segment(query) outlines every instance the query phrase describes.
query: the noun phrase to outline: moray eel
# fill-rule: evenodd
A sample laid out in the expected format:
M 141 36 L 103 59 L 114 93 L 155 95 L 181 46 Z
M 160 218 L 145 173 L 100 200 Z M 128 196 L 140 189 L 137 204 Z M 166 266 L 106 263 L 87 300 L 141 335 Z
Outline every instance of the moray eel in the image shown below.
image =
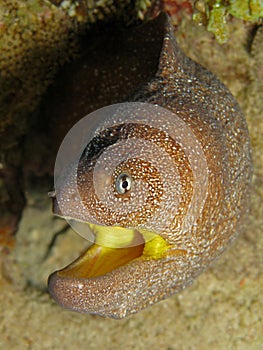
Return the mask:
M 80 234 L 91 242 L 89 248 L 75 261 L 65 268 L 55 272 L 49 277 L 48 288 L 51 295 L 59 305 L 71 310 L 116 318 L 122 318 L 139 311 L 185 288 L 220 255 L 241 230 L 248 210 L 252 167 L 248 132 L 245 119 L 237 103 L 229 91 L 212 73 L 185 56 L 175 40 L 173 28 L 167 15 L 162 14 L 150 24 L 162 29 L 157 32 L 163 37 L 154 76 L 124 102 L 107 106 L 94 111 L 79 121 L 65 137 L 58 154 L 55 172 L 55 189 L 52 194 L 54 213 L 66 219 Z

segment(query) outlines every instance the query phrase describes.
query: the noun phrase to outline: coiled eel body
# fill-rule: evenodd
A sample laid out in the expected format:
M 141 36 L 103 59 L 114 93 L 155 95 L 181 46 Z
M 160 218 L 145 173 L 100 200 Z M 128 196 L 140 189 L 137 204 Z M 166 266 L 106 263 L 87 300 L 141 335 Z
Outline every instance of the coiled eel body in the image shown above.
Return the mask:
M 53 194 L 54 213 L 65 218 L 85 237 L 93 242 L 81 257 L 64 269 L 54 272 L 49 278 L 48 286 L 50 294 L 62 306 L 71 310 L 119 318 L 135 313 L 185 288 L 220 255 L 241 230 L 249 207 L 249 197 L 252 165 L 248 132 L 245 119 L 237 103 L 227 88 L 210 72 L 184 55 L 176 42 L 169 18 L 165 15 L 161 15 L 149 25 L 156 28 L 162 37 L 162 43 L 155 74 L 136 91 L 131 94 L 127 101 L 101 108 L 91 113 L 76 124 L 65 138 L 58 155 L 59 170 L 55 180 L 55 190 Z M 73 153 L 69 156 L 68 150 L 73 148 Z

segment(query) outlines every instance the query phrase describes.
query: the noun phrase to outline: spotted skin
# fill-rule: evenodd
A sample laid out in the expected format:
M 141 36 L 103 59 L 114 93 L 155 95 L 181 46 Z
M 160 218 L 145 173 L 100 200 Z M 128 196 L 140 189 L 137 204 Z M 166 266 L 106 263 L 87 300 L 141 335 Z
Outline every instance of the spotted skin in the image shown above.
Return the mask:
M 210 72 L 185 56 L 178 46 L 168 16 L 162 15 L 155 20 L 157 26 L 163 26 L 162 48 L 159 57 L 158 68 L 154 76 L 130 97 L 129 101 L 121 106 L 121 113 L 98 127 L 98 132 L 84 150 L 78 166 L 78 189 L 82 202 L 82 206 L 67 194 L 74 192 L 70 174 L 57 190 L 54 205 L 55 213 L 80 220 L 110 226 L 132 227 L 139 231 L 148 230 L 157 234 L 167 245 L 164 249 L 160 243 L 154 249 L 161 249 L 162 254 L 152 254 L 152 247 L 147 242 L 142 250 L 138 250 L 131 260 L 99 276 L 83 278 L 77 276 L 70 266 L 51 275 L 49 279 L 49 292 L 60 305 L 71 310 L 116 318 L 122 318 L 139 311 L 185 288 L 221 254 L 242 229 L 249 206 L 250 183 L 252 170 L 249 138 L 245 118 L 237 103 L 227 88 Z M 127 194 L 119 200 L 114 184 L 121 173 L 129 173 L 134 180 L 134 196 Z M 94 187 L 94 170 L 98 161 L 102 162 L 102 169 L 113 164 L 107 192 L 102 186 Z M 142 118 L 138 124 L 126 117 L 132 112 L 136 118 Z M 146 199 L 141 197 L 145 187 L 150 194 Z M 85 255 L 77 264 L 81 265 L 85 259 Z M 160 114 L 158 105 L 164 109 Z

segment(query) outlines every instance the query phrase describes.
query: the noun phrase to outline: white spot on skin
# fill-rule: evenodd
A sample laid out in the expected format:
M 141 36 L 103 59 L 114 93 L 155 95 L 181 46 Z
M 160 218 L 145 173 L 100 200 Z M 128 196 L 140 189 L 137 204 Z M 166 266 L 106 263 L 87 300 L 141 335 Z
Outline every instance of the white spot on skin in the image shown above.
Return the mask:
M 84 285 L 85 284 L 78 284 L 78 289 L 81 290 L 83 289 Z

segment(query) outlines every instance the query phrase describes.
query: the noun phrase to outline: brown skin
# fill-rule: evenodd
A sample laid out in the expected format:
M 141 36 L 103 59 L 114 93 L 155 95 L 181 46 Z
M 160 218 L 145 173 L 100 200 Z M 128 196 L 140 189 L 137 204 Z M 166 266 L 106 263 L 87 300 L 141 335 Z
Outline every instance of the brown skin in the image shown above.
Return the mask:
M 148 42 L 153 30 L 160 33 L 159 42 L 153 45 L 157 51 L 152 54 L 147 74 L 137 77 L 138 91 L 134 91 L 135 85 L 128 85 L 128 93 L 125 97 L 124 89 L 120 86 L 120 97 L 115 96 L 109 103 L 125 101 L 134 101 L 147 102 L 161 106 L 175 114 L 174 130 L 180 130 L 177 117 L 190 128 L 193 136 L 201 146 L 207 169 L 207 183 L 202 193 L 202 181 L 196 186 L 194 182 L 194 173 L 197 177 L 205 170 L 198 167 L 201 163 L 197 163 L 197 169 L 188 169 L 192 156 L 199 162 L 200 152 L 190 151 L 190 159 L 181 155 L 180 142 L 176 140 L 178 147 L 168 147 L 168 141 L 157 141 L 155 136 L 149 138 L 163 149 L 172 149 L 175 153 L 171 157 L 177 160 L 177 169 L 187 168 L 179 176 L 183 190 L 173 223 L 166 229 L 158 231 L 158 235 L 167 243 L 167 249 L 160 256 L 148 253 L 146 241 L 138 245 L 129 253 L 120 254 L 117 265 L 113 258 L 116 251 L 111 252 L 95 244 L 78 260 L 64 269 L 53 273 L 49 279 L 49 291 L 56 301 L 65 308 L 80 312 L 92 313 L 115 318 L 121 318 L 136 312 L 181 290 L 191 283 L 227 246 L 241 230 L 248 209 L 252 166 L 251 162 L 249 138 L 245 119 L 239 107 L 228 89 L 211 73 L 185 56 L 178 46 L 174 38 L 173 29 L 166 15 L 161 16 L 137 30 L 142 32 L 137 37 L 137 52 L 146 45 L 144 41 Z M 70 202 L 67 194 L 71 188 L 71 180 L 66 180 L 57 190 L 54 200 L 55 213 L 90 222 L 89 212 L 80 212 L 74 198 Z M 196 203 L 204 201 L 201 212 L 194 219 L 196 224 L 186 226 L 187 230 L 182 231 L 183 223 L 187 219 L 188 207 L 196 187 L 200 185 L 202 196 Z M 89 202 L 89 193 L 85 191 L 85 181 L 80 181 L 78 189 L 85 204 Z M 83 171 L 78 178 L 89 182 L 88 166 L 83 159 Z M 155 232 L 155 221 L 148 220 L 146 213 L 142 219 L 147 228 Z M 96 259 L 100 261 L 99 271 L 92 272 Z M 135 226 L 140 230 L 141 221 L 135 216 Z M 106 255 L 105 264 L 111 267 L 104 270 L 103 260 Z M 143 170 L 143 174 L 148 174 L 148 165 Z M 58 204 L 57 197 L 66 199 Z M 144 139 L 148 138 L 141 132 L 139 136 Z M 101 224 L 107 220 L 102 215 Z M 128 64 L 127 75 L 131 73 Z M 165 210 L 160 217 L 167 215 Z M 125 222 L 120 225 L 125 227 Z M 129 258 L 121 260 L 125 256 Z

